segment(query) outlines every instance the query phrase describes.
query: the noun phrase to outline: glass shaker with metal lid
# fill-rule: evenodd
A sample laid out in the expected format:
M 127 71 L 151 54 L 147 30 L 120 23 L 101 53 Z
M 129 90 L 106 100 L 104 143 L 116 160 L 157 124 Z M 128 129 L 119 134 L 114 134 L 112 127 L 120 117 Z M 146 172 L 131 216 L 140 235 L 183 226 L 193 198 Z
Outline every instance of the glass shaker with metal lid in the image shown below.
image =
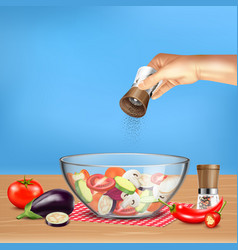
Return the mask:
M 199 186 L 198 190 L 198 194 L 197 209 L 205 209 L 212 206 L 216 205 L 219 201 L 218 188 L 218 183 L 219 175 L 220 165 L 214 165 L 210 164 L 212 165 L 197 165 L 198 179 Z

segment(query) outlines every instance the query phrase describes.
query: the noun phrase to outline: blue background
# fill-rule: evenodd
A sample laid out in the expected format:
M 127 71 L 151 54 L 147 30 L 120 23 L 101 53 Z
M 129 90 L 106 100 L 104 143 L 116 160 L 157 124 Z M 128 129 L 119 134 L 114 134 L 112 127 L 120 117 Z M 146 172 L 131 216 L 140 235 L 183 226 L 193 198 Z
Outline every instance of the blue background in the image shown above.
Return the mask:
M 146 64 L 158 53 L 197 54 L 236 54 L 237 38 L 236 7 L 105 7 L 86 6 L 82 7 L 0 7 L 0 35 L 1 39 L 0 54 L 0 111 L 1 117 L 0 130 L 1 174 L 60 174 L 58 160 L 62 155 L 103 152 L 140 152 L 168 154 L 185 156 L 191 159 L 189 174 L 196 174 L 196 164 L 212 163 L 221 164 L 221 174 L 237 174 L 237 87 L 219 83 L 200 81 L 194 84 L 176 87 L 156 101 L 151 100 L 145 117 L 141 119 L 130 118 L 122 112 L 119 106 L 119 100 L 130 88 L 138 68 Z
M 63 155 L 77 153 L 110 152 L 148 152 L 184 155 L 192 159 L 189 173 L 194 175 L 196 163 L 220 163 L 222 167 L 221 172 L 225 174 L 237 174 L 237 169 L 237 107 L 237 88 L 219 83 L 203 82 L 175 88 L 158 100 L 150 103 L 146 117 L 136 122 L 136 131 L 129 124 L 134 123 L 123 114 L 118 105 L 119 100 L 128 89 L 134 78 L 137 68 L 148 63 L 155 54 L 162 52 L 184 54 L 235 54 L 237 45 L 237 17 L 236 7 L 165 7 L 120 8 L 116 7 L 90 8 L 86 7 L 58 8 L 30 8 L 26 7 L 16 8 L 6 8 L 0 7 L 0 112 L 1 116 L 0 129 L 0 147 L 1 157 L 0 174 L 59 174 L 58 158 Z M 33 244 L 0 244 L 5 249 L 24 249 L 29 246 L 38 249 L 45 249 L 72 247 L 113 249 L 130 248 L 143 249 L 148 245 L 84 244 L 79 245 L 73 244 Z M 151 245 L 152 248 L 162 247 L 184 249 L 225 249 L 236 249 L 238 244 L 169 244 Z M 112 5 L 158 4 L 177 5 L 177 1 L 142 1 L 109 1 Z M 6 5 L 35 5 L 32 1 L 0 0 Z M 219 1 L 214 4 L 234 5 L 235 1 Z M 55 0 L 40 0 L 39 4 L 55 4 Z M 211 5 L 211 1 L 200 0 L 198 4 Z M 186 0 L 179 3 L 186 6 Z M 99 1 L 103 5 L 108 1 Z M 60 0 L 59 3 L 67 2 Z

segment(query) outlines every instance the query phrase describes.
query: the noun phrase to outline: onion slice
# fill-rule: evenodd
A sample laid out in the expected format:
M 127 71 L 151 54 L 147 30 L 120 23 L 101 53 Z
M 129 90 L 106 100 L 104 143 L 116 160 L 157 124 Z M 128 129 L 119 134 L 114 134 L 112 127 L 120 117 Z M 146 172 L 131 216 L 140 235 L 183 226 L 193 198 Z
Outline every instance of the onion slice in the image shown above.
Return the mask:
M 159 186 L 159 192 L 164 193 L 172 193 L 170 192 L 174 191 L 178 184 L 180 179 L 180 176 L 178 175 L 173 175 L 169 176 L 165 179 L 163 180 Z

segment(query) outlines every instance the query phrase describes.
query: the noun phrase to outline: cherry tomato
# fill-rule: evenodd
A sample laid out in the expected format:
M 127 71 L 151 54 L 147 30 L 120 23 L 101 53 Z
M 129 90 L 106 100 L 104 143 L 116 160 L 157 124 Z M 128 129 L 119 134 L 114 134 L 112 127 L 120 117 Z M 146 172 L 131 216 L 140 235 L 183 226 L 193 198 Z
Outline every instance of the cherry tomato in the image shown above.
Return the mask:
M 36 181 L 32 179 L 25 179 L 25 176 L 24 179 L 19 180 L 12 183 L 8 188 L 7 194 L 8 194 L 9 201 L 15 206 L 19 208 L 24 208 L 26 204 L 27 204 L 35 198 L 36 198 L 42 194 L 43 194 L 43 189 L 41 185 Z
M 105 176 L 112 178 L 116 177 L 117 176 L 122 176 L 126 171 L 123 169 L 119 167 L 111 167 L 107 169 L 105 173 Z
M 100 192 L 107 191 L 113 188 L 113 186 L 114 188 L 116 183 L 114 179 L 107 177 L 101 174 L 95 174 L 91 176 L 90 176 L 87 181 L 87 187 L 91 189 Z
M 137 213 L 134 207 L 129 206 L 125 208 L 123 208 L 122 209 L 121 204 L 123 201 L 118 201 L 116 205 L 116 207 L 114 211 L 112 212 L 115 214 L 121 216 L 129 216 L 136 215 Z
M 163 204 L 159 202 L 153 202 L 155 203 L 151 203 L 147 209 L 147 211 L 152 212 L 154 212 L 160 208 Z
M 160 184 L 163 180 L 167 178 L 167 175 L 165 175 L 161 173 L 155 173 L 157 174 L 153 174 L 151 178 L 151 182 L 155 184 L 160 185 Z

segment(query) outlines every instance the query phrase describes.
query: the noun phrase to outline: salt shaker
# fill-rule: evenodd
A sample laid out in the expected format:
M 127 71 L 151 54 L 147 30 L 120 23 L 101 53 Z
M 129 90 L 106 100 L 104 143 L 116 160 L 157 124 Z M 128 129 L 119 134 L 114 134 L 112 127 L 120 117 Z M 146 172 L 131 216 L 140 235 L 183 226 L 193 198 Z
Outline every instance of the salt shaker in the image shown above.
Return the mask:
M 216 205 L 219 201 L 218 188 L 218 183 L 219 175 L 220 165 L 214 165 L 210 164 L 212 165 L 197 165 L 198 179 L 199 186 L 198 191 L 197 209 L 205 209 L 212 206 Z

